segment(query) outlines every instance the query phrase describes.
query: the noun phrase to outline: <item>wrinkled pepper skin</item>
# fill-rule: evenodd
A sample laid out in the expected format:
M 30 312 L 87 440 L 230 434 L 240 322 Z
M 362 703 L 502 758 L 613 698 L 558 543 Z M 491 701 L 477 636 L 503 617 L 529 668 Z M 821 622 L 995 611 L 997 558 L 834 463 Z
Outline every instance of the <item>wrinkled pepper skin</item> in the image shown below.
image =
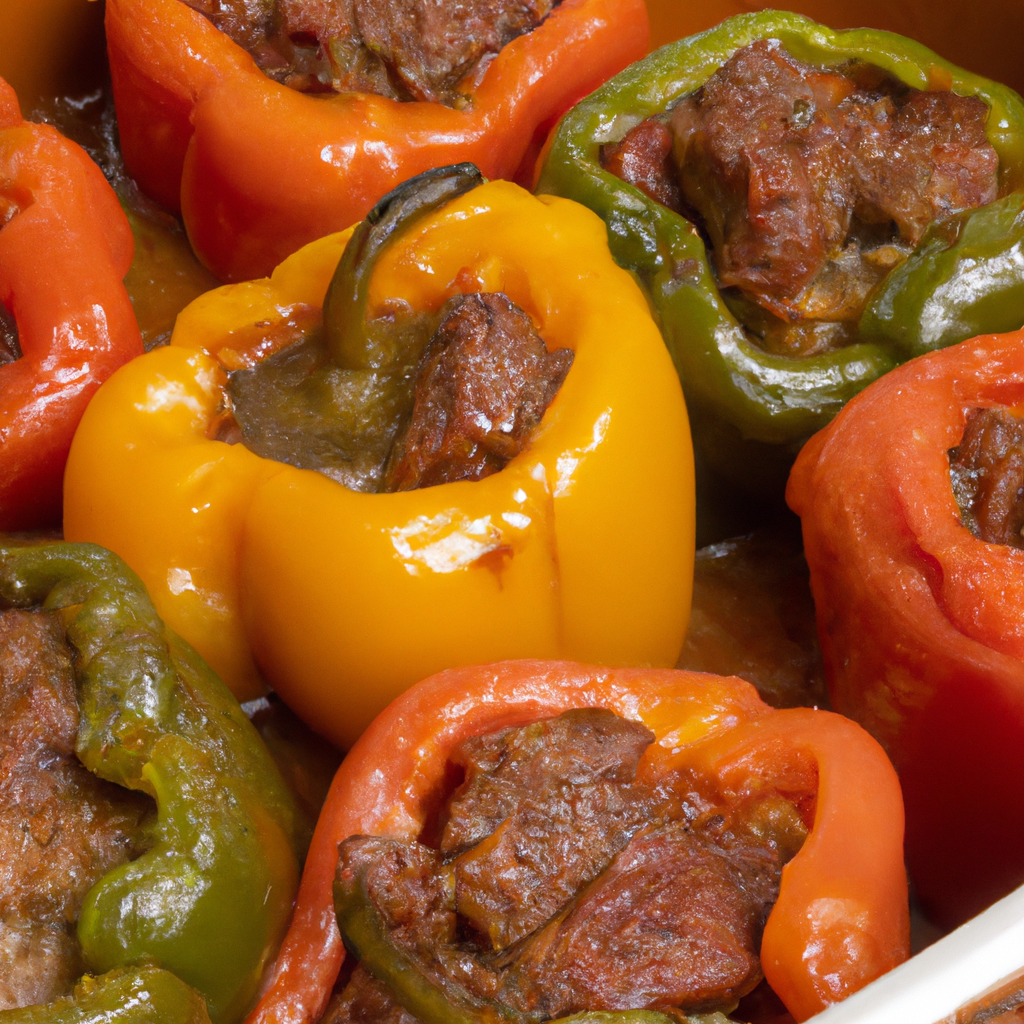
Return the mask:
M 147 835 L 147 852 L 103 876 L 87 895 L 78 922 L 78 934 L 89 968 L 102 973 L 146 960 L 166 968 L 203 993 L 213 1024 L 236 1022 L 253 1002 L 265 963 L 280 940 L 294 897 L 303 842 L 296 810 L 266 750 L 239 705 L 192 649 L 164 627 L 137 576 L 114 554 L 93 545 L 54 544 L 35 547 L 0 546 L 0 602 L 8 606 L 68 610 L 67 638 L 74 651 L 81 720 L 75 752 L 85 766 L 102 779 L 149 794 L 157 803 L 157 820 Z
M 794 801 L 812 796 L 816 808 L 807 841 L 783 871 L 781 893 L 764 931 L 760 960 L 767 980 L 799 1022 L 844 997 L 907 958 L 909 938 L 907 891 L 902 848 L 902 804 L 895 772 L 879 746 L 858 725 L 829 712 L 807 709 L 773 710 L 759 700 L 753 687 L 739 679 L 672 670 L 605 669 L 564 662 L 521 661 L 441 672 L 408 690 L 376 719 L 341 765 L 320 817 L 305 867 L 294 917 L 264 994 L 246 1024 L 304 1024 L 317 1019 L 329 997 L 345 953 L 333 914 L 332 891 L 339 843 L 352 834 L 382 835 L 404 840 L 417 839 L 441 789 L 450 752 L 464 738 L 584 707 L 603 707 L 648 726 L 657 740 L 645 755 L 667 771 L 693 768 L 725 799 L 771 789 Z
M 1020 207 L 1024 176 L 1024 105 L 1014 91 L 960 69 L 909 39 L 878 30 L 833 31 L 795 14 L 771 11 L 738 16 L 703 34 L 664 47 L 620 74 L 573 109 L 560 124 L 541 172 L 538 189 L 581 201 L 604 218 L 614 258 L 638 277 L 648 295 L 683 383 L 694 426 L 695 445 L 713 469 L 730 479 L 779 490 L 795 454 L 810 435 L 825 425 L 854 394 L 897 364 L 924 351 L 984 332 L 1014 329 L 1024 324 L 1024 291 L 1015 263 L 1021 256 Z M 769 355 L 753 344 L 720 297 L 703 240 L 690 223 L 602 168 L 599 153 L 602 144 L 620 139 L 630 127 L 698 89 L 736 50 L 759 38 L 779 39 L 797 60 L 824 65 L 855 59 L 877 66 L 917 89 L 948 87 L 960 94 L 977 96 L 992 109 L 985 129 L 1000 159 L 1000 202 L 960 216 L 955 227 L 931 231 L 908 262 L 888 277 L 861 320 L 859 342 L 830 353 L 799 359 Z M 916 319 L 927 313 L 943 318 L 940 327 L 928 328 Z
M 0 300 L 16 320 L 22 357 L 0 366 L 0 530 L 32 529 L 59 524 L 62 474 L 74 431 L 91 395 L 114 370 L 142 351 L 142 343 L 123 280 L 132 260 L 133 242 L 128 223 L 109 184 L 86 153 L 49 126 L 23 121 L 14 91 L 0 79 L 0 287 Z
M 901 776 L 907 808 L 907 856 L 916 891 L 930 916 L 947 927 L 961 922 L 1024 881 L 1024 628 L 1019 611 L 1024 604 L 1024 552 L 978 539 L 961 522 L 951 485 L 948 450 L 960 444 L 968 411 L 984 406 L 1017 406 L 1024 401 L 1024 333 L 978 338 L 911 362 L 865 390 L 828 428 L 809 441 L 795 464 L 786 496 L 801 517 L 822 646 L 834 707 L 867 727 L 888 749 Z
M 374 95 L 350 93 L 327 98 L 300 94 L 267 78 L 244 50 L 180 0 L 109 0 L 106 16 L 108 47 L 121 142 L 127 168 L 143 189 L 171 210 L 180 209 L 195 252 L 220 279 L 237 281 L 264 275 L 304 244 L 362 220 L 378 199 L 407 178 L 433 167 L 471 160 L 489 177 L 512 178 L 539 135 L 578 99 L 647 51 L 649 30 L 644 0 L 566 0 L 535 30 L 510 42 L 492 61 L 464 111 L 424 102 L 403 103 Z
M 260 692 L 256 664 L 286 701 L 314 729 L 346 748 L 387 703 L 419 678 L 448 666 L 526 655 L 591 657 L 615 664 L 675 664 L 688 621 L 694 545 L 692 456 L 681 389 L 640 290 L 610 259 L 601 222 L 581 206 L 551 197 L 537 199 L 508 181 L 484 184 L 408 228 L 380 256 L 370 284 L 370 309 L 395 296 L 419 310 L 437 309 L 455 292 L 503 291 L 532 317 L 549 348 L 572 347 L 575 362 L 528 448 L 491 477 L 387 494 L 356 493 L 317 473 L 260 458 L 245 448 L 209 439 L 224 410 L 224 366 L 238 363 L 232 336 L 259 345 L 251 325 L 283 318 L 299 303 L 321 305 L 348 237 L 332 235 L 300 251 L 266 279 L 208 292 L 180 314 L 171 345 L 135 361 L 101 391 L 76 439 L 66 483 L 65 535 L 110 546 L 141 574 L 167 623 L 196 646 L 238 696 Z
M 60 999 L 50 1004 L 0 1012 L 0 1024 L 156 1024 L 211 1024 L 203 997 L 170 972 L 154 967 L 140 967 L 113 971 L 98 977 L 87 976 L 79 982 L 72 996 Z

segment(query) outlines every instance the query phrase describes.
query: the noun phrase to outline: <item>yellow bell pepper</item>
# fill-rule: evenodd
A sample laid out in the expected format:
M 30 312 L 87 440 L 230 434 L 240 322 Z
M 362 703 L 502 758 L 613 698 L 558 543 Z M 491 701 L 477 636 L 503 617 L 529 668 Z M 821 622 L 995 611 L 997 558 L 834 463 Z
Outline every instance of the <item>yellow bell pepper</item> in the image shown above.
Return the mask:
M 309 244 L 280 265 L 269 279 L 222 287 L 198 298 L 179 315 L 170 346 L 150 352 L 117 372 L 92 401 L 74 441 L 65 482 L 65 532 L 68 539 L 96 541 L 118 552 L 143 579 L 167 624 L 187 638 L 242 699 L 258 694 L 264 677 L 311 726 L 346 747 L 387 703 L 415 681 L 443 668 L 517 657 L 569 658 L 613 665 L 673 665 L 681 648 L 689 614 L 694 537 L 692 459 L 687 417 L 677 376 L 639 288 L 610 258 L 603 223 L 584 207 L 552 196 L 534 197 L 509 182 L 495 181 L 476 188 L 399 232 L 377 261 L 368 293 L 371 313 L 387 299 L 402 299 L 418 310 L 435 310 L 456 292 L 502 291 L 531 316 L 549 348 L 568 347 L 576 354 L 568 375 L 527 449 L 492 476 L 405 492 L 372 494 L 354 492 L 320 474 L 261 458 L 243 447 L 211 439 L 225 406 L 226 372 L 252 353 L 253 325 L 288 317 L 298 304 L 321 304 L 351 230 Z

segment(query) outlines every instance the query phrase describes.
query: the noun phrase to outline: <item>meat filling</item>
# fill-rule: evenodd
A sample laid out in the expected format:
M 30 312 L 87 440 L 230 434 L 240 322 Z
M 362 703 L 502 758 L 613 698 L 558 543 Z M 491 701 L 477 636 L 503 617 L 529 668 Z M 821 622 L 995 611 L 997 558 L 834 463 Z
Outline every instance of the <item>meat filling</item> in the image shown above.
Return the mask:
M 0 303 L 0 366 L 15 361 L 20 358 L 22 354 L 20 346 L 17 325 L 15 319 L 4 306 Z
M 256 338 L 254 363 L 229 373 L 230 414 L 219 424 L 215 436 L 223 441 L 240 442 L 261 457 L 321 472 L 352 490 L 375 493 L 381 489 L 385 463 L 411 401 L 416 361 L 430 337 L 430 323 L 423 317 L 408 316 L 378 324 L 377 328 L 398 332 L 408 361 L 400 365 L 361 369 L 343 369 L 333 365 L 323 335 L 321 310 L 306 306 L 301 312 L 277 322 L 271 329 L 265 324 L 254 324 L 253 333 Z
M 643 123 L 602 153 L 606 167 L 662 203 L 693 217 L 705 231 L 724 298 L 770 352 L 805 356 L 850 342 L 872 289 L 916 246 L 930 222 L 997 199 L 998 157 L 984 131 L 989 109 L 981 100 L 948 92 L 912 90 L 867 65 L 853 64 L 834 72 L 795 61 L 776 40 L 759 40 L 736 52 L 696 93 L 680 101 L 670 113 Z
M 560 908 L 582 885 L 592 880 L 643 824 L 644 804 L 650 802 L 646 791 L 638 792 L 633 780 L 640 757 L 653 738 L 646 728 L 605 713 L 582 711 L 495 735 L 469 740 L 452 758 L 468 772 L 465 783 L 452 802 L 441 842 L 441 852 L 455 858 L 456 908 L 469 925 L 497 951 L 532 932 Z
M 602 151 L 602 163 L 611 173 L 635 186 L 658 203 L 676 212 L 683 212 L 684 206 L 673 158 L 673 136 L 668 123 L 659 118 L 649 118 L 631 129 L 621 142 L 606 146 Z
M 517 37 L 533 30 L 551 11 L 550 0 L 263 0 L 185 0 L 251 54 L 267 75 L 300 91 L 367 92 L 401 100 L 436 101 L 459 107 L 466 102 L 463 83 L 485 68 L 488 59 Z
M 456 480 L 477 480 L 498 471 L 527 446 L 530 438 L 568 373 L 574 353 L 564 348 L 550 354 L 529 317 L 501 293 L 456 296 L 423 355 L 417 375 L 411 421 L 394 446 L 385 475 L 386 491 L 408 490 Z
M 763 925 L 778 893 L 782 865 L 798 850 L 807 831 L 793 806 L 776 796 L 746 807 L 720 807 L 709 804 L 689 778 L 657 778 L 643 757 L 654 738 L 644 727 L 599 709 L 581 709 L 551 719 L 466 741 L 452 756 L 466 776 L 441 815 L 439 848 L 372 837 L 351 837 L 340 846 L 336 888 L 360 898 L 388 935 L 357 968 L 324 1017 L 327 1024 L 374 1020 L 414 1024 L 417 994 L 389 989 L 387 961 L 403 962 L 402 972 L 427 978 L 432 989 L 462 1008 L 474 1007 L 484 1020 L 539 1021 L 587 1011 L 656 1008 L 696 1012 L 730 1009 L 762 980 L 758 954 Z
M 570 908 L 528 941 L 503 986 L 523 1010 L 540 1009 L 553 1019 L 589 1009 L 612 1010 L 672 1006 L 691 1012 L 728 1009 L 762 978 L 757 952 L 765 919 L 778 894 L 780 865 L 775 851 L 756 847 L 727 848 L 677 822 L 639 834 Z
M 973 410 L 968 418 L 961 444 L 950 452 L 951 483 L 964 525 L 985 542 L 1024 549 L 1024 420 L 1006 408 L 988 408 Z
M 45 1003 L 69 994 L 85 967 L 74 929 L 86 893 L 106 873 L 135 855 L 134 838 L 150 801 L 94 777 L 75 757 L 78 715 L 74 674 L 57 614 L 9 611 L 0 613 L 0 1010 Z
M 460 480 L 477 480 L 497 472 L 527 447 L 569 369 L 574 354 L 568 348 L 549 352 L 528 315 L 499 292 L 454 296 L 436 317 L 404 310 L 368 323 L 371 331 L 396 335 L 399 340 L 384 347 L 402 352 L 402 363 L 371 369 L 343 369 L 333 365 L 324 343 L 318 312 L 315 324 L 307 313 L 281 321 L 275 335 L 259 342 L 272 354 L 252 366 L 230 373 L 231 416 L 217 428 L 217 439 L 241 442 L 261 456 L 322 472 L 352 489 L 372 492 L 407 490 Z

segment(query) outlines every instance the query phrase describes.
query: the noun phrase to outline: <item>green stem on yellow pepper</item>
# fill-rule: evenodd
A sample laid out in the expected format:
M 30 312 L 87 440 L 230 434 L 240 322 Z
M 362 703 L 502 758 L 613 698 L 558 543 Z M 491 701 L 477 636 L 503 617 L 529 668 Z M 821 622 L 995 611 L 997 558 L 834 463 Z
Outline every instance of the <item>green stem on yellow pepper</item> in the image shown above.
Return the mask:
M 362 369 L 379 368 L 399 361 L 400 354 L 386 351 L 390 346 L 379 346 L 369 339 L 365 329 L 369 284 L 377 259 L 398 231 L 416 220 L 437 210 L 458 197 L 484 183 L 484 178 L 473 164 L 464 163 L 430 170 L 407 181 L 380 200 L 364 221 L 357 225 L 329 286 L 323 307 L 325 338 L 334 363 L 344 369 Z M 395 333 L 391 335 L 398 342 L 401 334 Z

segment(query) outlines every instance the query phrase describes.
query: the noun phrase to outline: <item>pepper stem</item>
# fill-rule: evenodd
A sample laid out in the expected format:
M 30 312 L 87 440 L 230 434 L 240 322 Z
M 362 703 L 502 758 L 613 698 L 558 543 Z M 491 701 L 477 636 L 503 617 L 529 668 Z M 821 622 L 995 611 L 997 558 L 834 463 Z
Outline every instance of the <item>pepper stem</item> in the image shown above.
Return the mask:
M 327 347 L 335 364 L 344 369 L 371 369 L 381 365 L 378 350 L 370 342 L 366 329 L 366 315 L 370 280 L 377 259 L 399 230 L 482 184 L 486 181 L 476 166 L 469 162 L 433 169 L 408 180 L 381 199 L 365 219 L 355 228 L 329 286 L 324 304 L 324 330 Z

